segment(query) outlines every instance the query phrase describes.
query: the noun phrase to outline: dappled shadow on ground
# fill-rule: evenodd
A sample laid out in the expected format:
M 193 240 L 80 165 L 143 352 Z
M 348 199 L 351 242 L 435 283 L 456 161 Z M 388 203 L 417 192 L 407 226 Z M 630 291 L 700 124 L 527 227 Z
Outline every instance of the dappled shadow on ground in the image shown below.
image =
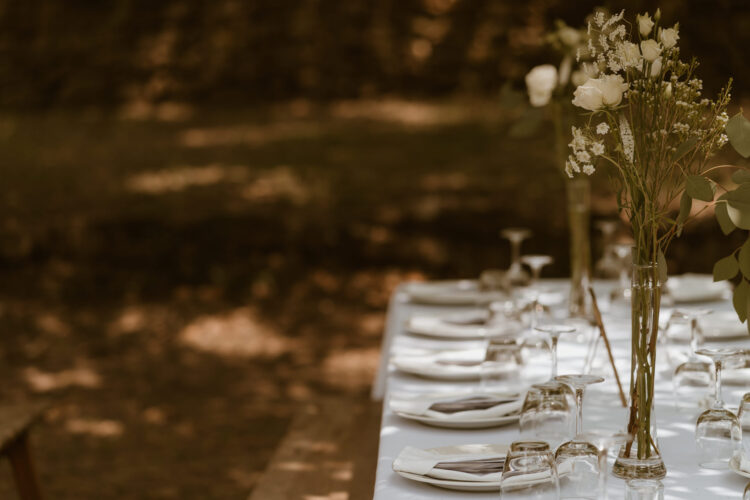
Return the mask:
M 377 366 L 384 313 L 391 290 L 403 279 L 477 276 L 483 268 L 507 266 L 508 250 L 496 235 L 500 226 L 525 225 L 535 229 L 527 251 L 553 251 L 556 261 L 549 274 L 560 276 L 567 272 L 563 181 L 552 163 L 552 147 L 543 137 L 509 141 L 507 132 L 512 113 L 488 102 L 407 103 L 342 102 L 322 109 L 301 101 L 261 111 L 229 111 L 204 114 L 196 110 L 168 121 L 134 121 L 82 111 L 3 117 L 0 121 L 0 149 L 3 181 L 0 185 L 0 300 L 2 397 L 7 399 L 46 398 L 52 403 L 33 444 L 42 483 L 48 498 L 240 498 L 251 490 L 299 402 L 332 393 L 365 396 Z M 718 232 L 707 222 L 686 236 L 696 258 L 674 260 L 674 270 L 704 270 L 727 249 L 710 237 Z M 611 216 L 615 204 L 601 180 L 595 187 L 595 216 Z M 0 497 L 10 493 L 10 479 L 0 478 Z

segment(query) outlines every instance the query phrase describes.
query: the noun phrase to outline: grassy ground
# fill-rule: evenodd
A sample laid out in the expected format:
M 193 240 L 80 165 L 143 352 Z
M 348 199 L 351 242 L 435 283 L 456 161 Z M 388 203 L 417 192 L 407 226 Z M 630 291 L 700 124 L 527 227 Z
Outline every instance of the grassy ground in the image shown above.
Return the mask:
M 543 136 L 515 141 L 506 137 L 512 114 L 487 102 L 413 103 L 390 101 L 342 103 L 319 109 L 302 101 L 261 111 L 230 110 L 209 112 L 161 107 L 134 119 L 82 109 L 0 118 L 0 326 L 4 335 L 0 348 L 0 396 L 4 399 L 44 398 L 52 407 L 35 434 L 34 451 L 46 498 L 64 499 L 179 498 L 245 498 L 289 423 L 295 404 L 320 394 L 341 393 L 363 398 L 374 375 L 388 294 L 399 281 L 409 278 L 475 276 L 484 268 L 507 266 L 508 248 L 496 237 L 498 228 L 511 225 L 531 226 L 536 234 L 524 249 L 555 254 L 549 275 L 565 275 L 567 268 L 563 181 L 553 164 L 550 144 Z M 673 271 L 710 269 L 711 261 L 734 247 L 717 242 L 718 232 L 709 221 L 692 230 L 674 250 Z M 615 207 L 602 179 L 595 184 L 594 213 L 611 216 Z M 0 475 L 0 496 L 12 498 L 9 474 Z

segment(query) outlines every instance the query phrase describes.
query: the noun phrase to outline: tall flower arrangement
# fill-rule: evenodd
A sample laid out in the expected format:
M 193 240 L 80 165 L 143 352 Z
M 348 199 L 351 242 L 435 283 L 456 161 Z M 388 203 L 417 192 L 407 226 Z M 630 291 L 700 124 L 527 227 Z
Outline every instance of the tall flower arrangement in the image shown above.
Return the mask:
M 659 10 L 652 18 L 649 14 L 638 15 L 633 25 L 624 21 L 624 12 L 610 16 L 600 11 L 588 21 L 586 46 L 578 49 L 578 57 L 590 77 L 575 89 L 573 104 L 586 111 L 584 126 L 572 128 L 569 154 L 565 163 L 567 176 L 590 175 L 605 164 L 616 189 L 620 208 L 630 221 L 635 242 L 632 302 L 632 333 L 629 431 L 635 438 L 622 449 L 614 471 L 622 477 L 644 476 L 661 477 L 666 471 L 653 435 L 651 417 L 654 393 L 655 357 L 661 285 L 666 279 L 666 262 L 664 255 L 670 243 L 690 220 L 693 200 L 715 204 L 723 228 L 750 227 L 741 217 L 750 213 L 750 186 L 725 193 L 715 200 L 718 184 L 708 176 L 716 167 L 709 166 L 712 156 L 729 141 L 727 126 L 730 121 L 726 111 L 730 98 L 731 79 L 713 100 L 702 95 L 702 82 L 696 75 L 697 61 L 683 62 L 680 58 L 678 25 L 662 27 Z M 742 134 L 735 134 L 737 142 L 743 144 Z M 733 220 L 728 216 L 733 210 L 737 212 Z M 679 210 L 676 216 L 674 207 L 679 201 Z M 725 274 L 732 274 L 729 263 Z

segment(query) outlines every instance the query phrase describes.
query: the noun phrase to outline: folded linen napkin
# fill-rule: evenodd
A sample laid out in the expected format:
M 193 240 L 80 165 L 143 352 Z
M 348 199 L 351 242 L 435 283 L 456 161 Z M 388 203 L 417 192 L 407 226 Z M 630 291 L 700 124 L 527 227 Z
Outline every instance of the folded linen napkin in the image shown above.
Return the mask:
M 391 364 L 398 369 L 410 373 L 417 373 L 427 376 L 454 376 L 470 378 L 479 378 L 481 371 L 481 363 L 484 358 L 485 349 L 468 349 L 470 350 L 452 351 L 421 355 L 396 354 L 391 357 Z M 509 364 L 506 370 L 510 370 L 515 367 Z M 497 370 L 499 374 L 503 371 L 502 367 Z
M 393 463 L 393 470 L 421 475 L 428 475 L 437 479 L 483 482 L 496 482 L 500 480 L 502 471 L 485 474 L 476 474 L 434 467 L 439 463 L 450 462 L 460 462 L 472 460 L 480 460 L 496 458 L 501 459 L 505 458 L 506 453 L 494 451 L 488 446 L 481 446 L 477 445 L 474 453 L 445 454 L 430 450 L 424 450 L 408 446 L 403 449 Z
M 456 402 L 471 396 L 467 395 L 447 397 L 423 396 L 408 398 L 391 398 L 390 407 L 395 412 L 405 413 L 413 415 L 422 416 L 449 421 L 453 420 L 462 421 L 506 416 L 520 413 L 523 402 L 523 396 L 518 394 L 480 394 L 483 396 L 497 400 L 513 399 L 513 401 L 499 404 L 483 409 L 470 409 L 448 413 L 431 409 L 432 405 L 439 403 Z
M 505 335 L 510 335 L 520 331 L 520 325 L 507 323 L 497 324 L 462 324 L 454 323 L 444 318 L 429 316 L 414 316 L 408 321 L 407 326 L 408 331 L 421 335 L 442 336 L 446 337 L 463 338 L 493 337 Z

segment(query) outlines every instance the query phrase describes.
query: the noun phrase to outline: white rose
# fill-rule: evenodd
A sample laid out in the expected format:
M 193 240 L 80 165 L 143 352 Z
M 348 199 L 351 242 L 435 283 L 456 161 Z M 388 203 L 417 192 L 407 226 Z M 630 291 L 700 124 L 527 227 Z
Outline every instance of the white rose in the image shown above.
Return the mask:
M 594 83 L 596 79 L 588 79 L 584 84 L 577 87 L 574 93 L 574 98 L 572 102 L 574 105 L 590 111 L 595 111 L 603 107 L 603 95 L 599 87 Z
M 659 38 L 665 48 L 669 49 L 675 46 L 679 37 L 678 30 L 675 28 L 669 28 L 667 29 L 660 29 Z
M 552 65 L 547 64 L 535 67 L 526 75 L 525 79 L 530 99 L 531 105 L 537 107 L 545 106 L 550 100 L 552 93 L 558 82 L 557 69 Z
M 564 26 L 557 32 L 561 42 L 569 47 L 576 47 L 580 43 L 581 39 L 581 33 L 577 30 L 568 26 Z
M 672 97 L 672 86 L 671 82 L 668 82 L 664 90 L 664 94 L 667 99 L 668 97 L 668 99 Z
M 648 14 L 648 13 L 640 15 L 635 16 L 639 26 L 639 30 L 640 34 L 644 37 L 648 36 L 654 26 L 654 22 Z
M 640 45 L 641 51 L 645 60 L 649 62 L 653 62 L 661 54 L 662 48 L 658 42 L 654 40 L 650 39 L 641 42 Z
M 607 75 L 595 80 L 602 93 L 604 105 L 613 107 L 619 105 L 622 100 L 623 94 L 628 88 L 628 84 L 624 82 L 623 78 L 619 75 Z
M 654 78 L 658 77 L 660 75 L 662 67 L 662 57 L 658 57 L 652 64 L 651 69 L 650 76 Z
M 626 68 L 631 67 L 640 68 L 642 59 L 640 51 L 637 45 L 631 42 L 624 41 L 618 48 L 618 56 L 623 67 Z

